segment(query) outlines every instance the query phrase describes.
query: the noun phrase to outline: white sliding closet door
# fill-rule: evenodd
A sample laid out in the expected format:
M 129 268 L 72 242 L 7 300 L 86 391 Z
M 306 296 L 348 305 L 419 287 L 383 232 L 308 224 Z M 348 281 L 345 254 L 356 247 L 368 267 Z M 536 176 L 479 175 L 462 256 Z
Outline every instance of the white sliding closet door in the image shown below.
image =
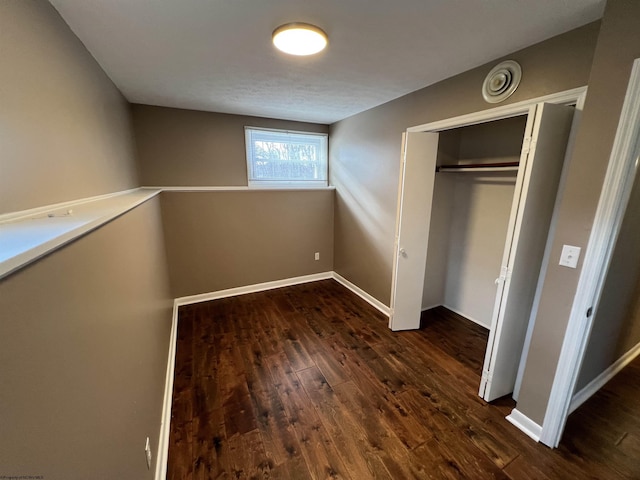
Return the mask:
M 573 107 L 549 104 L 540 104 L 531 109 L 527 123 L 523 147 L 500 276 L 497 281 L 498 287 L 479 393 L 487 402 L 513 392 L 527 327 L 529 320 L 561 174 L 574 111 Z
M 395 244 L 394 268 L 391 297 L 391 311 L 389 327 L 395 331 L 400 330 L 419 329 L 420 319 L 427 249 L 427 243 L 431 214 L 439 134 L 435 133 L 415 132 L 417 133 L 405 133 L 403 145 Z

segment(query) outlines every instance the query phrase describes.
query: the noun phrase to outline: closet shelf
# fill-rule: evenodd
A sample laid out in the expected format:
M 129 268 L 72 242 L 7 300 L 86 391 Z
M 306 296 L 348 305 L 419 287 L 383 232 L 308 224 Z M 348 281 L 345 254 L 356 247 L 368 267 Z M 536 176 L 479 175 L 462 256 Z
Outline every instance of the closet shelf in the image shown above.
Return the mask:
M 442 165 L 436 167 L 436 172 L 496 172 L 513 171 L 517 170 L 519 166 L 519 162 L 503 162 L 499 163 L 487 163 L 475 164 L 453 165 Z

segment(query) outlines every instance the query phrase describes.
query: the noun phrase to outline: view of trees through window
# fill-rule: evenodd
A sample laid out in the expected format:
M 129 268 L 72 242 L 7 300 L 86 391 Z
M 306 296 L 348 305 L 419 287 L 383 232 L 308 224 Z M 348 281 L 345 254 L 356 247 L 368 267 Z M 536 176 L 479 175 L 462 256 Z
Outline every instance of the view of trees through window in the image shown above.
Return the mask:
M 327 140 L 325 135 L 297 133 L 254 129 L 247 129 L 247 151 L 250 182 L 315 182 L 320 181 L 326 184 L 327 176 L 327 151 L 326 146 Z
M 281 178 L 296 179 L 319 179 L 319 166 L 320 168 L 318 145 L 267 141 L 256 141 L 255 146 L 255 165 L 254 178 L 259 179 L 277 179 Z

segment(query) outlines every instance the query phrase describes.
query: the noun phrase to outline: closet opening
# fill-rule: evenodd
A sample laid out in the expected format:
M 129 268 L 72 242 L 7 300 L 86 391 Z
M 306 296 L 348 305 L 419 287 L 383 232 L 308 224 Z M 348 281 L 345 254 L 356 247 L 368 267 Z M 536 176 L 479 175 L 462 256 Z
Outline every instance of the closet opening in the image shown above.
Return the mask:
M 510 394 L 517 400 L 517 376 L 526 345 L 527 330 L 535 307 L 535 298 L 540 276 L 549 260 L 545 254 L 575 111 L 575 102 L 562 104 L 538 103 L 511 115 L 488 119 L 481 123 L 463 123 L 436 130 L 408 130 L 405 138 L 402 164 L 390 326 L 394 330 L 429 327 L 427 312 L 437 307 L 439 313 L 452 312 L 486 329 L 488 338 L 478 394 L 488 402 Z
M 526 115 L 441 132 L 438 144 L 427 253 L 422 300 L 422 311 L 441 306 L 489 330 L 496 296 L 496 279 L 499 275 L 504 250 L 526 124 Z

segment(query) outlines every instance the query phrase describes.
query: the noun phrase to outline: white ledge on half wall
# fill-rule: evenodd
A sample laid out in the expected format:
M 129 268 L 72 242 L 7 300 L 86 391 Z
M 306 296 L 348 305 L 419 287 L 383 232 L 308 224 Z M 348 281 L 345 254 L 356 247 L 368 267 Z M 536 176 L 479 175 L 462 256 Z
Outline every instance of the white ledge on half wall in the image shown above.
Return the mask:
M 143 189 L 136 189 L 47 206 L 0 216 L 0 279 L 12 273 L 84 234 L 89 232 L 125 213 L 158 194 L 161 190 Z
M 251 186 L 144 186 L 140 188 L 144 189 L 159 190 L 170 192 L 245 192 L 268 191 L 312 191 L 335 190 L 335 186 L 309 186 L 305 187 L 293 186 L 288 187 L 278 186 L 267 187 Z

